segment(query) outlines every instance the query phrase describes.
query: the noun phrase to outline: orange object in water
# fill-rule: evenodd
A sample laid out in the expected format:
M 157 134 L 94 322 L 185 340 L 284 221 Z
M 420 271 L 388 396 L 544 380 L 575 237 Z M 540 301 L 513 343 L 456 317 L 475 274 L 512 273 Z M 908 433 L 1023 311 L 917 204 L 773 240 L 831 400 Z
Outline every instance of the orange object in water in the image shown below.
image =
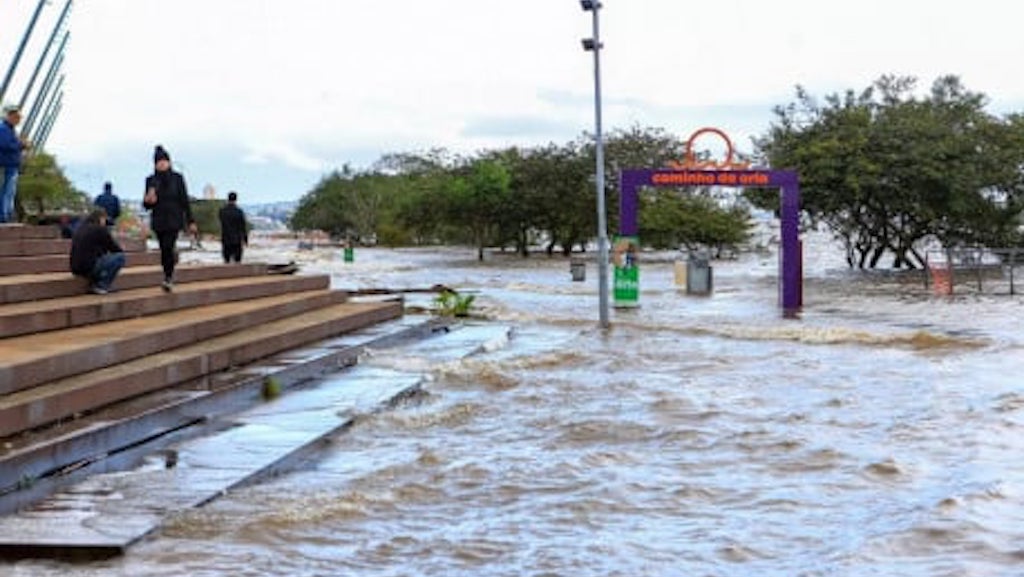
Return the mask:
M 949 264 L 941 266 L 929 266 L 929 269 L 933 283 L 933 290 L 936 295 L 953 295 L 952 274 L 952 268 Z

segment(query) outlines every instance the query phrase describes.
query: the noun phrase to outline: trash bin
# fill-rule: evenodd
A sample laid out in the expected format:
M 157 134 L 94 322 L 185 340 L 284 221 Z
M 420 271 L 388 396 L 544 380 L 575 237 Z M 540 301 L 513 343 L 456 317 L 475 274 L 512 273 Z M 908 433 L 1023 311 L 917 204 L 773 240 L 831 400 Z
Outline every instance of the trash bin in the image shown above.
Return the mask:
M 585 280 L 586 272 L 585 262 L 581 259 L 577 258 L 572 258 L 570 261 L 570 273 L 574 282 L 581 282 Z
M 691 256 L 687 262 L 686 273 L 686 289 L 688 294 L 698 294 L 705 295 L 711 293 L 713 286 L 712 268 L 709 263 L 709 258 L 702 256 Z
M 674 268 L 674 283 L 678 290 L 684 290 L 687 286 L 687 262 L 681 257 L 674 262 L 673 270 Z
M 350 263 L 354 261 L 354 248 L 351 246 L 345 246 L 343 253 L 343 262 Z

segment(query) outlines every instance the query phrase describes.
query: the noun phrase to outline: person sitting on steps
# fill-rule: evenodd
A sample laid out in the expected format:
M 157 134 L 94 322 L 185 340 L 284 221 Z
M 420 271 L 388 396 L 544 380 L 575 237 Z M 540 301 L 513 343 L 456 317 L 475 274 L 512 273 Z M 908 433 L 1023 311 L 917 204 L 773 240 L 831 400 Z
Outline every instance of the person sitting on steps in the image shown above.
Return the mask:
M 70 269 L 74 275 L 88 278 L 90 285 L 89 291 L 94 294 L 103 295 L 111 291 L 114 280 L 125 263 L 125 256 L 121 247 L 112 237 L 106 225 L 106 211 L 97 207 L 75 231 L 72 239 L 70 257 Z

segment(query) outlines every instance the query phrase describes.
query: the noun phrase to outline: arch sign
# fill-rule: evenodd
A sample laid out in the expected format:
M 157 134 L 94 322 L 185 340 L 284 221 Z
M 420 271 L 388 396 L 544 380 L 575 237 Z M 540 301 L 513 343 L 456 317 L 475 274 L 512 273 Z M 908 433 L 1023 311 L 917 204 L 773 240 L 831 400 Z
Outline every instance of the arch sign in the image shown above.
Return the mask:
M 735 160 L 732 142 L 724 132 L 716 128 L 701 128 L 689 138 L 682 162 L 674 162 L 666 169 L 627 169 L 620 172 L 620 216 L 619 233 L 613 244 L 614 282 L 614 306 L 621 308 L 637 307 L 639 295 L 639 270 L 636 256 L 639 252 L 638 197 L 641 188 L 647 187 L 723 186 L 744 187 L 774 187 L 781 190 L 780 225 L 781 249 L 779 255 L 779 304 L 785 313 L 795 313 L 802 305 L 802 252 L 798 228 L 800 204 L 798 176 L 795 171 L 757 169 Z M 725 159 L 697 161 L 693 150 L 693 143 L 698 137 L 713 134 L 724 140 L 727 150 Z

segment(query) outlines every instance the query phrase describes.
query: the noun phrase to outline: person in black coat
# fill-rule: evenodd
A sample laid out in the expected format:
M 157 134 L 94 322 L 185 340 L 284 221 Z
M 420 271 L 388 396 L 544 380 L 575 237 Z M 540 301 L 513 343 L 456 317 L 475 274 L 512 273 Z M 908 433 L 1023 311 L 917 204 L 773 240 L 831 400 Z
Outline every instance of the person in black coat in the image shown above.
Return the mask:
M 107 294 L 111 289 L 111 285 L 125 262 L 123 250 L 110 234 L 105 222 L 106 214 L 104 209 L 98 208 L 89 214 L 84 223 L 77 227 L 72 238 L 70 257 L 70 270 L 75 275 L 87 278 L 90 283 L 90 292 L 97 294 Z
M 176 243 L 181 230 L 187 226 L 190 234 L 197 235 L 197 229 L 191 210 L 185 180 L 181 174 L 172 170 L 169 154 L 161 145 L 157 145 L 154 152 L 154 173 L 146 179 L 143 206 L 151 212 L 151 227 L 156 235 L 159 244 L 164 278 L 162 285 L 163 290 L 170 292 L 173 288 L 175 266 L 177 262 Z
M 225 263 L 241 261 L 244 246 L 248 245 L 247 225 L 244 213 L 237 205 L 237 193 L 233 191 L 228 194 L 228 203 L 219 210 L 219 218 L 221 230 L 222 255 Z

